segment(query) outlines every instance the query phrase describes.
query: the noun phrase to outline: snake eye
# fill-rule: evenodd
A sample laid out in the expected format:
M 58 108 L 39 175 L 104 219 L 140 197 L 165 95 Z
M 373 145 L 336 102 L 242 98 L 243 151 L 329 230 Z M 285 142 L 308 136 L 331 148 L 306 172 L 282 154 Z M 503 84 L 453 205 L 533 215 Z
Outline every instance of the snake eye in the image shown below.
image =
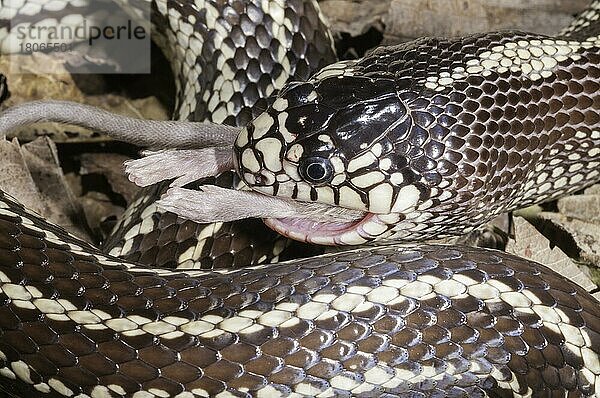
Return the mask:
M 328 159 L 319 157 L 310 157 L 300 161 L 299 170 L 301 177 L 311 184 L 323 184 L 331 181 L 333 177 L 333 167 L 331 163 Z

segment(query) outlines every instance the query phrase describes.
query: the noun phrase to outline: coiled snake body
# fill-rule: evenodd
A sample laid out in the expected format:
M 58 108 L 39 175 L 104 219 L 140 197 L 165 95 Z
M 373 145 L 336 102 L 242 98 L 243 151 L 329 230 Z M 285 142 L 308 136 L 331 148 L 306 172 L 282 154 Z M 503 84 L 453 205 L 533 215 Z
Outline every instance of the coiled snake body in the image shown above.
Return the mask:
M 106 255 L 27 211 L 7 195 L 1 194 L 0 217 L 0 382 L 2 388 L 18 395 L 101 397 L 292 396 L 600 396 L 600 306 L 587 292 L 539 264 L 494 251 L 437 245 L 375 247 L 241 270 L 209 271 L 152 270 Z M 352 225 L 340 243 L 355 243 L 395 234 L 401 238 L 433 236 L 473 228 L 490 216 L 521 204 L 556 197 L 598 179 L 597 145 L 600 138 L 598 91 L 598 31 L 593 24 L 600 4 L 597 0 L 566 38 L 549 38 L 513 32 L 481 35 L 455 40 L 424 40 L 394 48 L 381 49 L 362 60 L 336 64 L 322 70 L 307 83 L 293 83 L 283 89 L 271 106 L 245 129 L 236 142 L 236 167 L 243 180 L 258 191 L 362 211 L 362 221 Z M 271 225 L 296 238 L 312 240 L 300 221 L 270 220 Z M 329 230 L 313 240 L 330 244 L 334 234 Z M 156 10 L 169 10 L 173 2 L 157 3 Z

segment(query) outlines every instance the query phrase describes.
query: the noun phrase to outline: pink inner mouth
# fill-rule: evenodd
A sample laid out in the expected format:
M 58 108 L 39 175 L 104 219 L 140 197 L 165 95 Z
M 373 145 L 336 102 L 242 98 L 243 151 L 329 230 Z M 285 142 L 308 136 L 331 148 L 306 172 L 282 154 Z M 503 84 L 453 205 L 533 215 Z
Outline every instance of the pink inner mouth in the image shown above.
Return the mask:
M 318 244 L 329 245 L 336 245 L 340 236 L 354 231 L 359 232 L 361 226 L 373 218 L 375 214 L 367 212 L 362 217 L 352 221 L 328 222 L 313 221 L 305 218 L 274 218 L 264 219 L 265 224 L 277 232 L 285 236 L 295 240 Z

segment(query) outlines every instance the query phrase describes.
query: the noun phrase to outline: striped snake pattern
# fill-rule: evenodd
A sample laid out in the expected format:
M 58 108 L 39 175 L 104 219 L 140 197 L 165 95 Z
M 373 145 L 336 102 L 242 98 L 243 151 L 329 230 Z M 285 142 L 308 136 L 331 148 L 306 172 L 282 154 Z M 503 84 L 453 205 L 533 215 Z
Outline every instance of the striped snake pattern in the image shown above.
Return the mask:
M 419 245 L 370 247 L 277 264 L 222 271 L 149 269 L 104 253 L 29 212 L 6 194 L 0 196 L 0 387 L 18 396 L 97 397 L 354 396 L 449 397 L 472 396 L 600 396 L 600 305 L 590 294 L 542 265 L 495 251 L 455 246 Z M 556 197 L 598 180 L 599 108 L 597 93 L 600 74 L 597 20 L 600 1 L 596 1 L 561 37 L 553 38 L 516 32 L 490 33 L 455 39 L 428 39 L 377 50 L 361 60 L 338 63 L 321 70 L 306 82 L 286 84 L 267 109 L 243 130 L 235 144 L 236 171 L 246 184 L 262 193 L 351 209 L 362 214 L 359 221 L 332 229 L 318 223 L 293 220 L 269 219 L 270 226 L 293 238 L 320 243 L 354 244 L 377 239 L 413 239 L 465 232 L 501 212 L 523 205 Z M 180 82 L 180 118 L 209 115 L 213 120 L 238 123 L 244 110 L 229 120 L 218 106 L 237 95 L 224 80 L 216 101 L 209 100 L 219 85 L 210 81 L 190 91 Z M 187 2 L 155 2 L 154 13 L 190 20 Z M 251 6 L 276 20 L 278 1 L 243 2 L 250 7 L 236 16 L 251 18 Z M 204 17 L 215 10 L 230 10 L 220 1 L 203 1 Z M 222 57 L 213 57 L 227 76 L 230 51 L 221 49 Z M 193 70 L 179 61 L 172 62 L 179 78 Z M 290 0 L 291 8 L 316 4 Z M 282 26 L 306 26 L 289 22 L 286 11 Z M 158 20 L 157 29 L 174 30 Z M 286 35 L 279 43 L 295 44 Z M 330 51 L 322 47 L 322 60 Z

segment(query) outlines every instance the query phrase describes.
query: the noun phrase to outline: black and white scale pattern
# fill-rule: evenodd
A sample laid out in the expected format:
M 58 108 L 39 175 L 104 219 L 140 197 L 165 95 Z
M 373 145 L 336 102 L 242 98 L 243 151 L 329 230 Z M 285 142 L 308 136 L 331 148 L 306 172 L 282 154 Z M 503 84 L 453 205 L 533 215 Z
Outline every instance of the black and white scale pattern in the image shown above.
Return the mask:
M 170 59 L 178 87 L 177 119 L 200 120 L 243 126 L 267 106 L 266 98 L 277 90 L 288 80 L 306 80 L 312 73 L 335 60 L 332 38 L 315 1 L 296 0 L 164 1 L 152 2 L 154 28 L 153 37 Z M 103 247 L 111 254 L 146 264 L 175 268 L 215 268 L 264 263 L 295 256 L 300 250 L 307 255 L 320 253 L 319 249 L 293 243 L 270 230 L 257 220 L 227 223 L 199 224 L 159 211 L 154 203 L 166 189 L 164 185 L 144 190 L 137 200 L 128 210 Z M 219 177 L 216 183 L 229 189 L 234 185 L 234 176 L 230 173 Z M 215 183 L 210 179 L 201 183 Z
M 425 38 L 397 46 L 379 48 L 360 60 L 341 62 L 323 69 L 307 82 L 288 85 L 269 109 L 250 124 L 238 138 L 236 145 L 238 172 L 249 186 L 264 193 L 366 211 L 376 215 L 359 227 L 335 237 L 281 230 L 289 236 L 315 243 L 358 244 L 382 238 L 414 240 L 468 232 L 503 212 L 573 192 L 600 179 L 600 39 L 598 26 L 582 23 L 567 36 L 549 37 L 520 32 L 502 32 L 478 34 L 459 38 Z M 331 172 L 327 181 L 312 182 L 306 179 L 306 166 L 315 159 L 324 162 Z M 598 1 L 585 15 L 586 20 L 597 20 Z
M 291 78 L 305 80 L 314 72 L 334 60 L 331 37 L 315 0 L 304 1 L 262 0 L 245 1 L 235 0 L 228 1 L 200 0 L 190 1 L 157 0 L 152 2 L 155 22 L 155 39 L 171 61 L 178 85 L 178 101 L 176 119 L 203 120 L 241 126 L 252 120 L 256 112 L 255 105 L 280 89 Z
M 495 251 L 473 248 L 441 246 L 392 246 L 357 250 L 282 264 L 219 272 L 150 270 L 107 256 L 55 226 L 47 224 L 0 191 L 0 387 L 18 396 L 99 398 L 120 397 L 150 398 L 241 397 L 357 397 L 396 396 L 425 397 L 545 396 L 560 397 L 598 396 L 600 392 L 600 305 L 586 291 L 539 264 Z
M 9 38 L 20 27 L 27 27 L 43 19 L 47 26 L 53 20 L 64 25 L 79 26 L 85 18 L 100 25 L 110 17 L 110 11 L 119 5 L 135 16 L 135 8 L 150 4 L 152 8 L 152 38 L 161 48 L 170 62 L 175 76 L 177 95 L 175 119 L 200 121 L 205 120 L 239 126 L 245 125 L 267 106 L 266 98 L 281 88 L 289 80 L 306 80 L 312 73 L 336 60 L 332 37 L 315 0 L 142 0 L 136 1 L 104 0 L 106 7 L 95 1 L 92 8 L 88 0 L 54 0 L 47 2 L 32 0 L 10 0 L 0 6 L 0 53 L 10 53 L 19 51 L 7 45 L 20 42 Z M 295 256 L 300 251 L 315 255 L 321 250 L 284 239 L 258 221 L 208 224 L 200 224 L 178 218 L 173 214 L 159 211 L 154 203 L 166 189 L 166 185 L 145 189 L 127 211 L 105 244 L 104 248 L 112 254 L 147 264 L 175 268 L 215 268 L 262 263 Z M 219 182 L 230 189 L 233 185 L 233 175 L 220 177 Z M 93 9 L 93 13 L 86 13 L 86 9 Z M 17 15 L 19 24 L 13 23 Z
M 0 192 L 0 386 L 21 396 L 74 397 L 145 397 L 314 396 L 322 397 L 339 396 L 589 396 L 600 395 L 600 306 L 586 291 L 540 265 L 502 253 L 471 248 L 419 245 L 363 249 L 272 266 L 222 272 L 149 270 L 104 254 L 29 213 L 9 197 Z M 459 69 L 454 77 L 439 73 L 418 83 L 439 94 L 473 76 L 462 76 Z M 315 78 L 327 81 L 326 76 L 352 76 L 356 61 L 325 69 Z M 279 125 L 287 127 L 285 101 L 274 102 Z M 293 121 L 299 126 L 319 121 L 316 114 Z M 264 116 L 252 126 L 272 127 L 273 121 Z M 325 145 L 333 142 L 331 135 L 321 134 L 316 138 Z M 366 158 L 359 157 L 353 167 L 362 170 Z M 575 63 L 586 57 L 587 43 L 574 51 L 584 54 Z M 589 160 L 583 156 L 572 161 L 587 167 Z M 353 140 L 357 153 L 364 149 L 362 140 Z M 299 146 L 290 155 L 301 157 L 305 147 Z M 281 158 L 258 159 L 271 166 Z M 307 101 L 314 101 L 315 90 L 306 91 Z M 455 152 L 462 155 L 467 149 L 459 145 Z M 565 154 L 580 152 L 564 146 Z M 259 152 L 268 146 L 270 141 L 256 147 Z M 531 186 L 538 190 L 544 181 Z

